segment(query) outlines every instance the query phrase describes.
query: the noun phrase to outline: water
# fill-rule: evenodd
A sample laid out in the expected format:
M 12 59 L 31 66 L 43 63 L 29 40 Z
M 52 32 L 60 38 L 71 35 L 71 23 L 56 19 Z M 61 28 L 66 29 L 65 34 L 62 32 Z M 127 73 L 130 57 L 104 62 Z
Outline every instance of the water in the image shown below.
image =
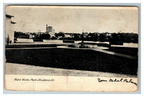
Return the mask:
M 125 43 L 122 45 L 112 45 L 112 47 L 129 47 L 134 48 L 138 48 L 138 43 Z
M 20 38 L 16 39 L 19 40 L 17 42 L 19 43 L 14 43 L 19 45 L 28 44 L 74 44 L 72 43 L 63 43 L 63 41 L 61 40 L 43 40 L 43 42 L 33 42 L 33 39 L 25 39 Z M 112 47 L 127 47 L 138 48 L 138 43 L 125 43 L 122 45 L 112 45 Z M 90 43 L 102 43 L 109 44 L 109 42 L 101 42 L 89 41 L 85 41 L 83 42 Z M 82 41 L 75 41 L 75 44 L 77 44 L 81 42 Z M 89 45 L 92 46 L 94 45 Z

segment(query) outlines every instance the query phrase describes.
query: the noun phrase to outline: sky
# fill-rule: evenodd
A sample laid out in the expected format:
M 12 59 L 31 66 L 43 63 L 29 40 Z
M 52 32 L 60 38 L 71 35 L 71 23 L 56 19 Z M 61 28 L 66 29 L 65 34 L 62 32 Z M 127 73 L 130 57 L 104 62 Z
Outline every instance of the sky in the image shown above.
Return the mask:
M 83 29 L 86 32 L 111 32 L 109 33 L 118 32 L 129 32 L 138 33 L 138 8 L 136 7 L 98 7 L 90 6 L 92 7 L 84 6 L 36 6 L 7 6 L 6 9 L 6 13 L 14 16 L 11 20 L 17 23 L 14 26 L 15 31 L 28 32 L 39 32 L 37 31 L 45 32 L 46 30 L 46 24 L 53 27 L 55 30 L 55 32 L 59 32 L 61 31 L 67 33 L 82 33 Z

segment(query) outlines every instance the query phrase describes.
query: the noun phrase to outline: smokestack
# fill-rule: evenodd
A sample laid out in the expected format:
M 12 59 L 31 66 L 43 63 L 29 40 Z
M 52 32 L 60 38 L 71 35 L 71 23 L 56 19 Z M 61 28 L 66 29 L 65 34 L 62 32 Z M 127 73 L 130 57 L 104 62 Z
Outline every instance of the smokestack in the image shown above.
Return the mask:
M 46 27 L 48 27 L 48 24 L 46 24 Z
M 48 23 L 47 25 L 46 23 L 46 33 L 47 31 Z

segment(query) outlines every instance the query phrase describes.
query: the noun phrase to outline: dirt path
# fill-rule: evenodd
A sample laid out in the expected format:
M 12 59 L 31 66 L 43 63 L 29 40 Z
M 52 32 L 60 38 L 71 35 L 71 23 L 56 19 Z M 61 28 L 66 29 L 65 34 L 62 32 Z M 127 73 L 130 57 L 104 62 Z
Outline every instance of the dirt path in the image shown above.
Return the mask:
M 54 75 L 59 76 L 81 76 L 96 77 L 135 77 L 137 76 L 129 75 L 120 74 L 112 73 L 102 72 L 86 71 L 79 70 L 65 69 L 56 68 L 46 67 L 42 67 L 29 65 L 23 64 L 7 63 L 6 62 L 5 69 L 5 73 L 7 74 L 22 75 L 43 75 L 56 76 Z

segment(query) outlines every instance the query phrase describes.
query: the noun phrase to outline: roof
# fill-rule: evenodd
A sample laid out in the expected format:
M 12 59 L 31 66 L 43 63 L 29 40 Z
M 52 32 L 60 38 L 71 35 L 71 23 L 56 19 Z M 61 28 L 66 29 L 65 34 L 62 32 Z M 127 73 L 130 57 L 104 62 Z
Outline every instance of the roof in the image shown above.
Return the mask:
M 53 26 L 49 26 L 47 27 L 51 27 Z
M 6 17 L 10 18 L 13 17 L 14 17 L 14 16 L 7 14 L 6 13 Z

